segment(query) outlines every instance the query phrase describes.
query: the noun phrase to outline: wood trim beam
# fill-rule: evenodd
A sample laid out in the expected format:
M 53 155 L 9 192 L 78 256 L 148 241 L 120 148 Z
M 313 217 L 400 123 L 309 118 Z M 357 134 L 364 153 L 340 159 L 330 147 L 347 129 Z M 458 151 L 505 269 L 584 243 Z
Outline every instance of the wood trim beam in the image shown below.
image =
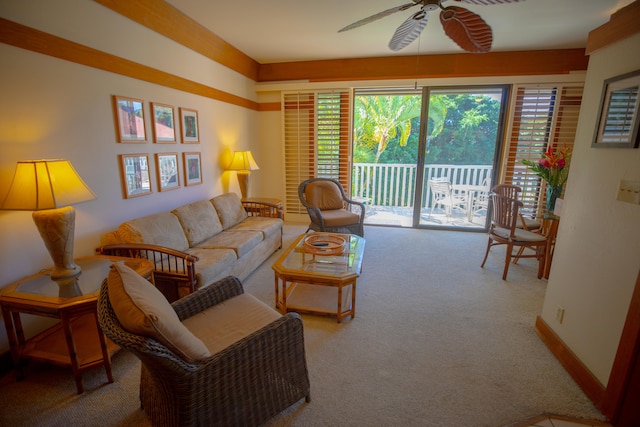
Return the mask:
M 0 42 L 20 48 L 110 72 L 194 94 L 258 111 L 258 103 L 211 87 L 122 58 L 13 22 L 0 17 Z
M 137 0 L 133 1 L 111 0 L 93 0 L 96 2 L 150 29 L 175 41 L 180 44 L 213 60 L 255 81 L 258 75 L 258 62 L 254 60 L 174 7 L 163 0 Z
M 603 408 L 606 396 L 606 389 L 571 350 L 564 343 L 540 316 L 537 316 L 535 325 L 536 331 L 541 339 L 594 404 L 607 418 L 611 415 L 604 412 L 605 408 Z
M 640 25 L 637 24 L 640 20 L 640 0 L 636 1 L 619 10 L 611 16 L 609 22 L 591 31 L 588 36 L 586 50 L 586 54 L 589 55 L 599 49 L 629 37 L 640 32 Z
M 565 74 L 576 71 L 586 71 L 588 66 L 588 56 L 585 56 L 584 49 L 565 49 L 559 50 L 520 51 L 510 52 L 494 52 L 483 54 L 455 54 L 437 55 L 386 57 L 329 60 L 263 64 L 259 66 L 258 82 L 268 82 L 294 80 L 307 80 L 313 82 L 419 78 L 464 77 Z

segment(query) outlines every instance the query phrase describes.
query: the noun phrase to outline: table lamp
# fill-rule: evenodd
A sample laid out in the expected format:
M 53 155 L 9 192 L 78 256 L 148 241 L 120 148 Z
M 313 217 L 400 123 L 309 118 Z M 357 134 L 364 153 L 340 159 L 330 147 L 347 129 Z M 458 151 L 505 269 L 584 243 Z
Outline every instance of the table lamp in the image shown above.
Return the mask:
M 237 171 L 237 177 L 242 195 L 242 199 L 246 199 L 248 195 L 250 171 L 259 169 L 252 155 L 251 151 L 235 151 L 231 162 L 227 169 L 228 170 L 233 170 Z
M 70 205 L 94 199 L 95 195 L 82 180 L 69 161 L 61 159 L 19 161 L 8 193 L 2 205 L 0 210 L 20 210 L 33 211 L 32 217 L 47 248 L 54 262 L 54 266 L 51 272 L 51 279 L 57 282 L 61 289 L 65 286 L 77 286 L 76 279 L 82 270 L 73 262 L 73 254 L 75 219 L 75 211 Z

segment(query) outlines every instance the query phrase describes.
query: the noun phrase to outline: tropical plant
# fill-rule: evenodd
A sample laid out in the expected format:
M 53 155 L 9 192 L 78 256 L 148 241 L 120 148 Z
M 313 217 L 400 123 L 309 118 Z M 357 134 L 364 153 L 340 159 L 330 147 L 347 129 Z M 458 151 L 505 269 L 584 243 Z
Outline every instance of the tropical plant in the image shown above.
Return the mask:
M 542 156 L 536 163 L 529 160 L 523 159 L 522 163 L 527 166 L 534 173 L 540 177 L 550 185 L 555 187 L 564 185 L 567 179 L 569 171 L 569 164 L 572 153 L 571 147 L 564 147 L 555 151 L 553 145 L 549 144 L 546 151 L 542 155 Z

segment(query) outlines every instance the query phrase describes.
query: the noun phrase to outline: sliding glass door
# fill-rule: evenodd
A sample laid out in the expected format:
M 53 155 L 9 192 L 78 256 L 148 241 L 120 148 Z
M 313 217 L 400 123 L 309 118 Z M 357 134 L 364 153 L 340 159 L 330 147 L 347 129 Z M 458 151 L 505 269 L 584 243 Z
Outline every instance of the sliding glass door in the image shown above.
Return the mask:
M 500 87 L 429 88 L 410 90 L 356 91 L 354 98 L 353 164 L 351 184 L 351 196 L 367 205 L 366 223 L 410 227 L 441 227 L 473 229 L 484 229 L 486 225 L 486 195 L 497 163 L 498 143 L 501 137 L 507 87 Z M 429 182 L 437 179 L 446 181 L 451 193 L 442 195 L 432 190 Z

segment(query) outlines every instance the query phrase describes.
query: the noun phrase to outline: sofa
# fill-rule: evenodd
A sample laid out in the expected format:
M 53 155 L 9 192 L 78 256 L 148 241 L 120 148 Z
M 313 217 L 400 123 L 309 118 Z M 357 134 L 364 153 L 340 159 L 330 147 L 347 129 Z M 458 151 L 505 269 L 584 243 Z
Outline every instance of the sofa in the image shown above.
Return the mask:
M 170 301 L 174 301 L 227 276 L 234 276 L 242 280 L 246 278 L 274 252 L 282 247 L 282 212 L 280 206 L 241 200 L 236 193 L 226 193 L 207 200 L 202 200 L 183 205 L 170 211 L 160 212 L 124 222 L 117 229 L 106 234 L 103 245 L 97 249 L 97 254 L 147 258 L 155 264 L 154 279 L 156 286 Z

